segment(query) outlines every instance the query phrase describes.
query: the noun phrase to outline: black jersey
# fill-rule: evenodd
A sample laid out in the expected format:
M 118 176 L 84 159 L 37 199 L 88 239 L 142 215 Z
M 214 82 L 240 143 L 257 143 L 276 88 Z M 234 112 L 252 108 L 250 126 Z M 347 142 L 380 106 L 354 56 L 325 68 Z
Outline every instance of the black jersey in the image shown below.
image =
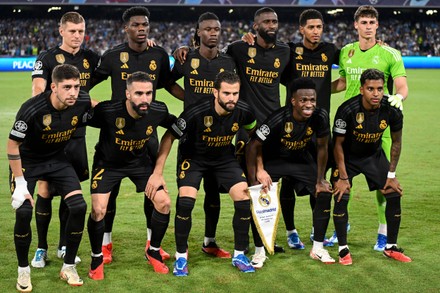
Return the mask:
M 101 102 L 93 109 L 92 114 L 88 121 L 89 125 L 100 129 L 99 141 L 95 147 L 94 168 L 99 167 L 111 167 L 115 168 L 120 167 L 129 168 L 139 166 L 144 166 L 152 163 L 148 153 L 147 145 L 154 131 L 159 125 L 168 129 L 177 118 L 170 114 L 165 104 L 157 101 L 152 102 L 146 115 L 138 119 L 133 118 L 127 111 L 125 100 L 108 101 Z
M 47 82 L 45 91 L 50 90 L 50 86 L 52 81 L 51 76 L 54 67 L 61 64 L 68 64 L 76 66 L 80 72 L 80 80 L 81 90 L 89 92 L 91 85 L 91 80 L 92 74 L 97 66 L 100 58 L 98 54 L 88 49 L 81 49 L 75 54 L 68 53 L 57 46 L 46 51 L 41 52 L 38 56 L 34 65 L 32 74 L 32 78 L 44 78 Z
M 224 116 L 219 116 L 215 110 L 214 105 L 214 98 L 198 104 L 194 104 L 184 110 L 172 128 L 172 132 L 175 137 L 180 138 L 179 150 L 183 158 L 193 158 L 209 160 L 222 158 L 234 155 L 234 148 L 232 144 L 233 139 L 238 130 L 242 127 L 247 130 L 251 130 L 255 127 L 256 123 L 255 117 L 250 107 L 243 101 L 239 100 L 230 115 Z
M 126 42 L 108 50 L 104 53 L 95 72 L 96 77 L 98 82 L 107 79 L 110 75 L 111 79 L 112 95 L 111 100 L 126 100 L 126 81 L 129 75 L 137 71 L 142 71 L 148 73 L 153 82 L 153 89 L 155 90 L 166 86 L 170 79 L 170 69 L 169 56 L 163 48 L 157 46 L 153 47 L 149 47 L 145 50 L 141 52 L 137 52 L 131 49 Z
M 301 162 L 305 152 L 307 152 L 313 136 L 320 138 L 328 136 L 330 132 L 329 115 L 324 109 L 316 108 L 311 117 L 303 122 L 299 122 L 294 119 L 292 112 L 292 106 L 288 105 L 283 107 L 271 114 L 267 120 L 255 131 L 254 138 L 260 141 L 263 145 L 263 156 L 265 161 L 280 158 L 290 161 L 294 161 Z
M 319 44 L 317 48 L 313 50 L 311 50 L 305 47 L 302 42 L 296 43 L 289 42 L 288 44 L 291 50 L 291 57 L 287 75 L 283 75 L 283 83 L 287 84 L 286 99 L 286 104 L 290 103 L 291 95 L 289 88 L 292 81 L 297 78 L 304 77 L 308 77 L 312 78 L 316 85 L 317 101 L 317 106 L 324 109 L 330 114 L 331 78 L 332 65 L 334 64 L 338 65 L 340 50 L 332 43 L 323 42 Z
M 23 167 L 34 165 L 51 160 L 65 160 L 64 148 L 77 129 L 83 122 L 83 118 L 91 106 L 90 96 L 86 92 L 81 91 L 75 104 L 61 111 L 54 109 L 50 101 L 51 91 L 47 91 L 28 100 L 23 104 L 18 112 L 12 129 L 8 138 L 22 143 L 20 146 L 20 154 L 22 161 Z
M 209 60 L 200 55 L 199 48 L 188 53 L 186 60 L 183 65 L 176 61 L 172 71 L 172 79 L 177 80 L 184 76 L 184 87 L 185 91 L 184 104 L 184 108 L 191 104 L 197 103 L 207 99 L 211 99 L 212 95 L 212 90 L 214 87 L 214 83 L 216 76 L 218 73 L 226 70 L 235 72 L 235 61 L 228 55 L 220 52 L 214 59 Z
M 336 136 L 346 136 L 343 145 L 344 151 L 344 155 L 348 157 L 352 154 L 358 157 L 369 157 L 381 148 L 382 135 L 386 128 L 390 127 L 391 132 L 400 131 L 403 127 L 403 115 L 402 111 L 390 105 L 385 96 L 382 100 L 379 108 L 372 112 L 364 109 L 362 105 L 362 96 L 359 95 L 344 102 L 338 109 L 334 121 L 333 134 Z
M 290 58 L 290 49 L 286 44 L 277 41 L 271 48 L 267 49 L 262 48 L 255 41 L 255 45 L 250 45 L 242 41 L 237 41 L 227 47 L 227 52 L 235 61 L 237 68 L 237 72 L 241 79 L 240 98 L 248 103 L 253 110 L 259 123 L 265 120 L 268 115 L 281 107 L 280 100 L 279 88 L 281 80 L 281 75 L 287 66 Z

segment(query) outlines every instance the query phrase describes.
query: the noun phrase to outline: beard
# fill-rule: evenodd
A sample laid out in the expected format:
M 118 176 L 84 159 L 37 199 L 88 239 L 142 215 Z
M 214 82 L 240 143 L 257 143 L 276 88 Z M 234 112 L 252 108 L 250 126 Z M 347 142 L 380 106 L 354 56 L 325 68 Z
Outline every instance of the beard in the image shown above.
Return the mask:
M 150 104 L 148 103 L 142 103 L 138 105 L 137 105 L 131 101 L 130 102 L 132 107 L 135 112 L 140 116 L 145 116 L 148 112 L 148 111 Z M 146 105 L 147 109 L 145 110 L 141 109 L 141 107 L 145 107 Z
M 221 107 L 226 111 L 228 112 L 232 112 L 235 108 L 236 103 L 232 102 L 227 102 L 225 103 L 219 99 L 218 98 L 218 102 Z
M 267 43 L 275 43 L 277 39 L 277 31 L 272 35 L 270 35 L 265 31 L 262 29 L 261 28 L 258 32 L 259 36 Z

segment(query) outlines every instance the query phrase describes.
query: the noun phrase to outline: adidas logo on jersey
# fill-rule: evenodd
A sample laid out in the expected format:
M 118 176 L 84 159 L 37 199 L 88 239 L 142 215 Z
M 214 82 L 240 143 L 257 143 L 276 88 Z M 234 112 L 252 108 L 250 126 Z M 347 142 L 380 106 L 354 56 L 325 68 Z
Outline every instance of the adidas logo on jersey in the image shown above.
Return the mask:
M 44 131 L 50 131 L 51 130 L 50 126 L 47 126 L 47 127 L 42 130 Z
M 255 62 L 253 58 L 249 60 L 248 59 L 247 63 L 254 64 L 255 64 Z
M 120 68 L 124 69 L 128 69 L 129 68 L 127 64 L 125 62 Z
M 355 128 L 358 129 L 363 129 L 362 124 L 360 124 Z
M 207 128 L 203 131 L 206 132 L 212 132 L 212 129 L 211 131 L 210 127 Z
M 297 60 L 303 60 L 303 57 L 300 55 L 295 58 Z
M 117 130 L 116 134 L 125 135 L 124 131 L 122 129 L 118 131 Z
M 190 74 L 198 75 L 198 71 L 195 69 L 189 73 L 192 73 Z

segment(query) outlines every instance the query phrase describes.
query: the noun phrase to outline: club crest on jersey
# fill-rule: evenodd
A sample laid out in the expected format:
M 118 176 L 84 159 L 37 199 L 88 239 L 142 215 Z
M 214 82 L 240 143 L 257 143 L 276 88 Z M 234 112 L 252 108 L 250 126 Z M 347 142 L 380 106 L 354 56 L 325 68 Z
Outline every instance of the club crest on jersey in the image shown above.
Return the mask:
M 85 69 L 89 69 L 90 67 L 90 65 L 87 59 L 83 59 L 83 66 Z
M 290 134 L 293 130 L 293 122 L 286 122 L 285 124 L 284 131 L 288 134 Z
M 280 63 L 280 59 L 278 58 L 276 58 L 274 62 L 274 66 L 275 68 L 279 68 L 281 64 Z
M 379 64 L 380 58 L 379 60 L 379 56 L 374 56 L 372 62 L 375 64 Z
M 119 129 L 121 129 L 125 127 L 125 118 L 119 117 L 117 117 L 115 123 L 116 127 Z
M 295 54 L 299 55 L 296 58 L 296 59 L 301 60 L 303 59 L 302 54 L 303 56 L 304 48 L 302 47 L 296 47 L 295 50 Z
M 127 63 L 129 60 L 129 56 L 128 52 L 121 52 L 120 55 L 120 61 L 123 63 Z
M 386 120 L 381 120 L 380 125 L 379 124 L 380 129 L 384 130 L 385 129 L 386 129 L 388 125 L 387 124 Z
M 321 56 L 321 58 L 323 62 L 327 62 L 328 60 L 328 58 L 325 53 L 322 53 Z
M 196 58 L 192 58 L 194 59 L 191 59 L 191 67 L 195 70 L 191 71 L 191 74 L 195 74 L 198 75 L 198 73 L 197 69 L 200 65 L 200 59 Z
M 236 123 L 233 123 L 233 125 L 231 129 L 231 131 L 236 132 L 239 130 L 239 126 L 238 123 L 234 122 Z
M 71 121 L 71 125 L 74 126 L 76 126 L 78 122 L 78 116 L 73 116 Z
M 148 126 L 146 131 L 146 135 L 149 136 L 153 133 L 153 128 L 150 124 L 150 126 Z
M 47 114 L 43 116 L 43 125 L 47 127 L 48 126 L 50 125 L 52 121 L 52 117 L 51 114 Z
M 55 57 L 58 63 L 63 64 L 64 64 L 65 60 L 65 58 L 63 54 L 57 54 Z
M 257 48 L 251 47 L 249 48 L 248 49 L 248 55 L 251 59 L 246 62 L 250 63 L 255 64 L 255 62 L 253 58 L 255 57 L 257 52 L 256 49 Z
M 311 136 L 313 133 L 313 131 L 311 127 L 308 127 L 306 131 L 307 136 Z
M 149 68 L 151 71 L 155 71 L 157 69 L 157 65 L 155 60 L 151 60 L 150 63 Z

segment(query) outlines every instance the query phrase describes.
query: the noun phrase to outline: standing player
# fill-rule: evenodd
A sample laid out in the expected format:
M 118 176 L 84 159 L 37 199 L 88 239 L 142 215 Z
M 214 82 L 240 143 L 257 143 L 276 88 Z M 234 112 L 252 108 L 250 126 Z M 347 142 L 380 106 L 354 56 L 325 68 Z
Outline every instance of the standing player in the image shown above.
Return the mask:
M 223 71 L 235 71 L 235 65 L 234 61 L 229 55 L 219 52 L 218 45 L 221 32 L 221 25 L 217 16 L 209 11 L 200 15 L 194 38 L 196 49 L 189 52 L 184 63 L 175 62 L 172 72 L 173 79 L 177 80 L 184 76 L 184 87 L 185 91 L 184 104 L 184 109 L 193 104 L 199 103 L 212 98 L 213 85 L 217 74 Z M 205 214 L 205 235 L 202 249 L 205 253 L 222 258 L 230 258 L 231 256 L 229 252 L 222 249 L 217 245 L 215 237 L 218 222 L 220 214 L 220 196 L 215 178 L 210 172 L 204 175 L 203 185 L 205 192 L 204 208 Z
M 32 74 L 32 96 L 35 96 L 43 92 L 51 89 L 52 80 L 51 75 L 55 67 L 60 64 L 71 64 L 78 68 L 80 72 L 80 82 L 81 90 L 88 92 L 91 87 L 91 76 L 99 61 L 99 56 L 91 50 L 80 48 L 84 41 L 85 31 L 85 21 L 83 17 L 76 12 L 67 12 L 61 17 L 59 30 L 62 40 L 61 45 L 40 53 L 36 60 Z M 35 210 L 35 214 L 38 236 L 38 248 L 31 263 L 33 267 L 40 268 L 44 267 L 46 263 L 48 246 L 47 241 L 47 233 L 52 214 L 52 197 L 58 193 L 52 188 L 48 188 L 47 182 L 41 181 L 38 186 L 38 192 Z M 87 152 L 85 138 L 85 127 L 78 129 L 65 148 L 66 156 L 72 164 L 81 182 L 88 179 L 89 175 Z M 67 217 L 66 211 L 67 207 L 62 199 L 59 207 L 60 229 L 60 238 L 57 255 L 60 259 L 65 256 L 66 245 L 64 237 Z M 76 262 L 80 261 L 79 257 L 76 257 Z
M 279 90 L 280 86 L 281 76 L 289 62 L 290 54 L 289 46 L 277 40 L 278 24 L 278 18 L 276 12 L 271 8 L 265 7 L 255 11 L 253 28 L 256 33 L 256 38 L 255 43 L 251 45 L 243 41 L 237 41 L 228 46 L 227 53 L 232 56 L 237 66 L 237 72 L 240 77 L 242 84 L 240 88 L 240 95 L 251 107 L 255 114 L 258 123 L 260 124 L 273 112 L 281 107 Z M 255 246 L 255 253 L 252 259 L 252 264 L 257 267 L 261 268 L 266 258 L 264 245 L 252 220 L 252 230 Z M 244 151 L 245 145 L 248 140 L 247 134 L 243 132 L 237 133 L 236 149 L 236 154 L 244 166 Z M 283 251 L 282 247 L 276 247 L 275 251 Z
M 331 263 L 336 262 L 323 247 L 325 233 L 330 219 L 331 191 L 330 185 L 325 179 L 325 175 L 328 152 L 328 143 L 330 130 L 328 113 L 324 109 L 316 108 L 317 100 L 314 81 L 308 77 L 301 77 L 291 83 L 292 97 L 290 103 L 271 114 L 254 134 L 246 149 L 246 158 L 249 182 L 253 185 L 260 183 L 266 188 L 270 189 L 273 181 L 277 181 L 281 178 L 288 178 L 293 184 L 298 195 L 308 195 L 316 197 L 316 205 L 313 211 L 313 222 L 316 232 L 313 246 L 310 255 L 313 259 L 317 259 L 325 263 Z M 309 152 L 311 143 L 316 148 L 317 158 Z M 315 136 L 316 144 L 311 140 Z
M 175 138 L 182 138 L 179 145 L 180 158 L 177 172 L 178 176 L 179 197 L 175 218 L 176 260 L 173 273 L 177 276 L 188 276 L 188 238 L 191 227 L 191 216 L 202 177 L 209 172 L 215 175 L 218 188 L 222 187 L 227 190 L 234 202 L 235 212 L 233 218 L 234 240 L 234 254 L 231 264 L 243 272 L 254 272 L 254 269 L 245 255 L 244 251 L 248 244 L 248 234 L 251 215 L 250 210 L 250 202 L 247 190 L 246 178 L 238 162 L 234 157 L 232 141 L 238 130 L 242 127 L 248 131 L 252 131 L 256 125 L 256 121 L 251 109 L 247 104 L 239 99 L 240 80 L 237 74 L 228 71 L 224 71 L 218 74 L 214 84 L 213 99 L 190 105 L 180 116 L 170 131 L 166 132 L 162 139 L 155 169 L 147 184 L 147 195 L 153 196 L 157 188 L 165 185 L 163 174 L 165 162 Z
M 91 186 L 92 204 L 92 211 L 88 220 L 88 229 L 92 252 L 92 259 L 89 277 L 95 280 L 104 280 L 104 269 L 102 249 L 102 245 L 104 230 L 104 218 L 112 187 L 128 176 L 136 186 L 136 191 L 141 192 L 145 191 L 148 179 L 153 170 L 154 162 L 148 154 L 147 146 L 155 128 L 159 126 L 168 127 L 177 119 L 168 113 L 165 103 L 153 101 L 153 83 L 148 74 L 143 72 L 135 72 L 127 78 L 126 100 L 115 100 L 101 103 L 94 109 L 92 117 L 88 122 L 89 125 L 100 128 L 100 134 L 95 153 L 93 166 Z M 152 214 L 152 232 L 151 245 L 147 251 L 147 257 L 156 272 L 164 274 L 168 273 L 168 267 L 164 264 L 159 251 L 160 245 L 168 226 L 170 213 L 170 200 L 166 191 L 161 189 L 152 200 L 154 205 L 154 210 Z
M 150 14 L 147 8 L 139 6 L 127 9 L 123 14 L 124 29 L 127 35 L 128 41 L 108 50 L 104 53 L 96 70 L 94 75 L 93 86 L 111 76 L 112 100 L 125 100 L 126 81 L 129 75 L 136 71 L 140 71 L 148 73 L 153 83 L 153 101 L 155 98 L 156 89 L 167 86 L 170 79 L 170 67 L 168 55 L 164 49 L 157 46 L 153 47 L 149 47 L 147 41 L 150 28 L 149 18 Z M 103 242 L 103 247 L 104 263 L 108 263 L 112 262 L 112 227 L 116 212 L 116 205 L 115 201 L 119 191 L 120 184 L 116 184 L 111 194 L 105 220 L 105 230 Z M 146 197 L 144 197 L 144 211 L 147 222 L 147 244 L 145 250 L 147 250 L 151 233 L 151 218 L 154 208 L 153 203 Z M 151 138 L 148 146 L 150 155 L 154 159 L 158 146 L 157 133 L 155 132 Z M 161 250 L 162 255 L 164 259 L 169 259 L 169 255 L 165 251 Z M 179 97 L 183 100 L 183 94 Z
M 365 175 L 370 189 L 380 191 L 386 199 L 386 208 L 385 212 L 388 229 L 388 235 L 383 254 L 387 257 L 403 262 L 411 262 L 411 258 L 404 255 L 402 249 L 397 248 L 397 240 L 401 218 L 401 203 L 402 189 L 396 177 L 396 170 L 401 151 L 403 119 L 402 111 L 392 106 L 384 99 L 385 81 L 384 73 L 376 69 L 367 69 L 360 75 L 360 94 L 348 100 L 341 105 L 336 113 L 333 131 L 335 140 L 334 149 L 334 155 L 338 170 L 334 185 L 335 201 L 333 217 L 339 244 L 339 263 L 346 265 L 352 265 L 352 259 L 347 243 L 346 227 L 348 220 L 347 206 L 352 179 L 359 174 Z M 391 147 L 391 159 L 388 160 L 381 145 L 383 143 L 382 136 L 387 128 L 390 128 L 392 142 Z
M 339 61 L 340 71 L 339 69 L 340 78 L 336 80 L 332 86 L 332 92 L 338 92 L 346 89 L 345 98 L 348 99 L 358 94 L 360 86 L 360 75 L 368 68 L 376 68 L 383 72 L 385 77 L 385 85 L 384 90 L 385 94 L 392 92 L 393 88 L 387 88 L 388 82 L 391 77 L 394 81 L 394 85 L 396 89 L 396 95 L 389 95 L 388 99 L 391 104 L 396 107 L 402 109 L 402 101 L 408 96 L 408 88 L 404 64 L 399 51 L 390 47 L 378 45 L 376 41 L 376 32 L 379 25 L 378 21 L 379 17 L 378 11 L 372 6 L 365 5 L 358 8 L 354 16 L 354 25 L 358 33 L 359 41 L 347 45 L 342 48 Z M 387 228 L 385 210 L 386 201 L 381 193 L 377 191 L 376 198 L 379 221 L 378 236 L 374 249 L 378 251 L 383 251 L 387 242 Z M 383 136 L 383 141 L 382 145 L 389 160 L 390 158 L 391 137 L 388 129 Z
M 14 230 L 14 239 L 18 262 L 18 276 L 16 288 L 22 292 L 31 292 L 32 288 L 28 258 L 31 236 L 31 228 L 30 223 L 32 218 L 33 198 L 32 198 L 37 181 L 42 178 L 53 185 L 63 198 L 68 210 L 68 216 L 66 224 L 66 253 L 64 257 L 64 263 L 59 276 L 73 286 L 81 286 L 83 282 L 75 269 L 75 259 L 82 236 L 87 205 L 83 198 L 79 179 L 72 165 L 66 158 L 64 148 L 82 122 L 84 113 L 91 108 L 91 101 L 88 94 L 80 91 L 80 73 L 76 67 L 66 64 L 55 66 L 52 73 L 51 91 L 47 91 L 30 99 L 23 104 L 17 114 L 15 123 L 9 135 L 7 150 L 11 173 L 12 205 L 16 212 L 16 220 Z

